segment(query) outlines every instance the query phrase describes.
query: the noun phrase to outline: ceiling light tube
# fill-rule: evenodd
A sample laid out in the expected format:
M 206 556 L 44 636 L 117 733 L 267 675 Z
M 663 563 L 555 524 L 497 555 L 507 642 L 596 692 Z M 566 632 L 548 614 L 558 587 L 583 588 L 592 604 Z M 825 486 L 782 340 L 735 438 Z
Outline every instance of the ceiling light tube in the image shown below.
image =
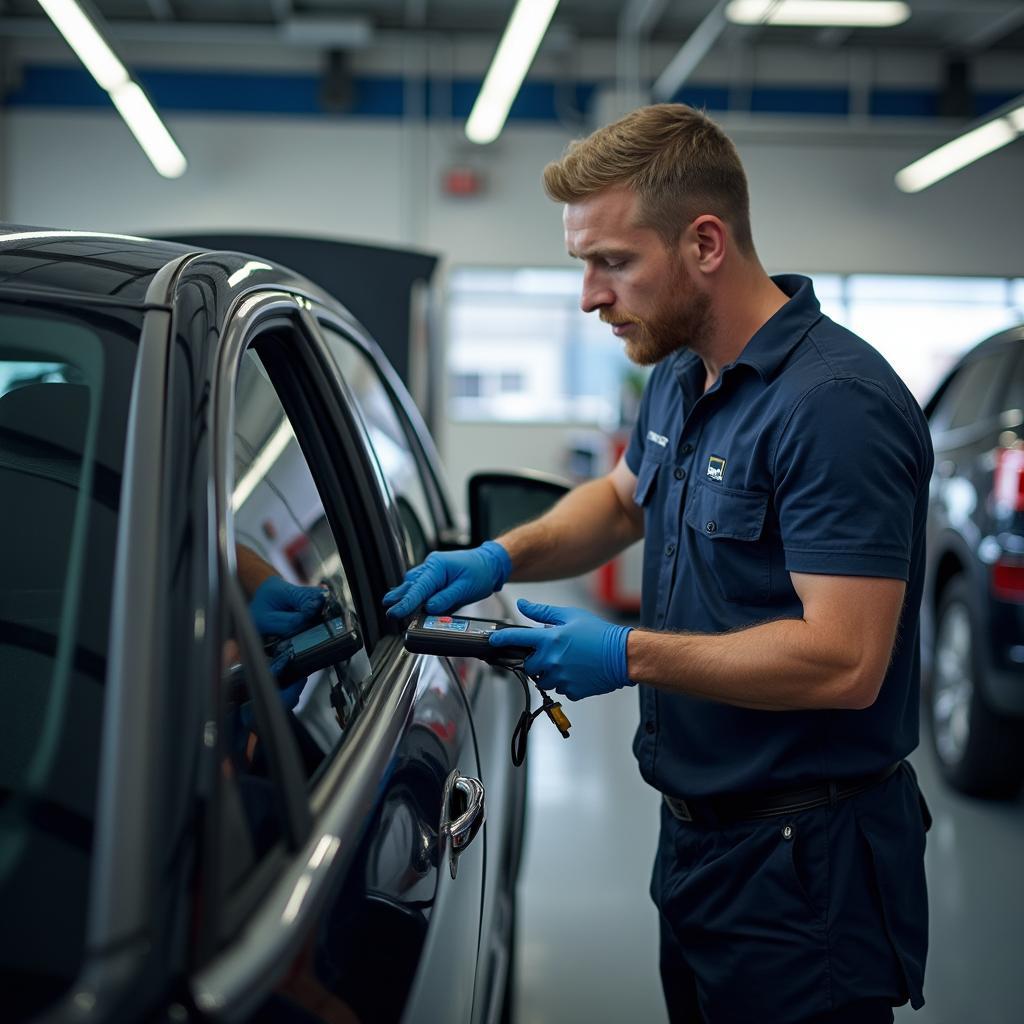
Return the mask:
M 111 99 L 130 130 L 158 173 L 167 178 L 176 178 L 181 176 L 187 168 L 187 162 L 182 152 L 140 86 L 132 80 L 109 92 Z
M 466 125 L 465 131 L 469 140 L 481 145 L 494 141 L 502 131 L 511 106 L 530 67 L 558 4 L 558 0 L 519 0 L 512 13 Z
M 158 173 L 167 178 L 177 178 L 188 168 L 186 159 L 141 87 L 135 82 L 96 26 L 75 0 L 39 0 L 40 5 L 69 45 L 98 84 L 107 92 L 116 108 Z
M 733 0 L 726 6 L 726 17 L 733 23 L 748 25 L 774 25 L 828 27 L 893 27 L 907 21 L 911 13 L 909 4 L 900 0 Z
M 895 176 L 896 185 L 903 192 L 916 193 L 1010 143 L 1024 133 L 1024 105 L 1016 101 L 1018 105 L 1010 107 L 984 123 L 964 133 L 902 169 Z

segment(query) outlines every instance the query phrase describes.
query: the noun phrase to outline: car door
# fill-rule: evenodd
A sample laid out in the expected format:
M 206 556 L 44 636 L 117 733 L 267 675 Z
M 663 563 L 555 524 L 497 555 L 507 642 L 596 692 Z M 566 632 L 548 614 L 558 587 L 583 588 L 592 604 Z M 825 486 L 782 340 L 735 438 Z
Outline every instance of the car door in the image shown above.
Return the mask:
M 250 297 L 227 331 L 222 362 L 213 392 L 220 455 L 213 485 L 218 492 L 215 527 L 221 542 L 221 588 L 227 604 L 219 645 L 223 653 L 218 714 L 217 809 L 205 843 L 199 963 L 192 986 L 196 1003 L 205 1012 L 234 1019 L 398 1020 L 405 1011 L 431 932 L 444 930 L 447 955 L 429 968 L 432 987 L 421 999 L 436 1019 L 467 1019 L 471 999 L 478 930 L 484 847 L 474 840 L 482 809 L 472 784 L 479 772 L 467 705 L 459 687 L 441 667 L 404 652 L 397 631 L 380 615 L 380 597 L 397 576 L 399 518 L 378 479 L 365 434 L 298 304 L 281 293 Z M 247 613 L 248 600 L 237 574 L 239 545 L 245 545 L 290 582 L 306 587 L 328 580 L 359 640 L 358 649 L 312 673 L 300 687 L 277 685 Z M 449 825 L 458 818 L 466 828 L 462 852 L 454 850 Z
M 475 659 L 451 658 L 442 661 L 460 682 L 470 702 L 480 758 L 481 778 L 487 794 L 486 851 L 486 885 L 482 893 L 481 930 L 473 1020 L 494 1019 L 510 966 L 515 880 L 521 843 L 526 791 L 524 776 L 510 765 L 509 744 L 521 706 L 521 690 L 510 677 Z M 363 418 L 382 473 L 400 510 L 408 568 L 419 563 L 457 532 L 450 504 L 431 438 L 409 397 L 370 339 L 363 337 L 357 329 L 320 308 L 317 312 L 321 332 Z M 466 614 L 507 619 L 512 614 L 504 599 L 496 596 L 464 609 Z

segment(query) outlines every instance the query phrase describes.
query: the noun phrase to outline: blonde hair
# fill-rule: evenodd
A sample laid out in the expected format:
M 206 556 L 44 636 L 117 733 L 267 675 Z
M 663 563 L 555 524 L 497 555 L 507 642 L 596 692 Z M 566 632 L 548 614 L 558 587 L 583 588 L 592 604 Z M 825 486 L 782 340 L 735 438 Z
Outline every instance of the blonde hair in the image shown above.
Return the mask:
M 734 144 L 714 122 L 703 113 L 683 104 L 659 104 L 636 109 L 619 120 L 569 144 L 561 159 L 546 165 L 542 176 L 548 197 L 562 203 L 578 202 L 606 188 L 623 184 L 636 192 L 640 200 L 640 224 L 658 231 L 667 246 L 676 244 L 685 226 L 704 212 L 720 217 L 729 227 L 738 247 L 748 255 L 753 255 L 747 179 Z

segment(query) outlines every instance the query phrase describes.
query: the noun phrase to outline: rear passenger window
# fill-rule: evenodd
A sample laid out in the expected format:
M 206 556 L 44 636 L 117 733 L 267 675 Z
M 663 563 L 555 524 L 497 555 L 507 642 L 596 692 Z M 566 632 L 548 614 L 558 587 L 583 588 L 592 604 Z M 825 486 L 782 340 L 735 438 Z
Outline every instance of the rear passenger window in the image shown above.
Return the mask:
M 437 546 L 437 532 L 428 496 L 418 463 L 391 397 L 372 362 L 363 350 L 349 339 L 325 325 L 321 325 L 321 330 L 364 419 L 382 471 L 392 490 L 405 531 L 409 557 L 413 564 L 420 562 Z

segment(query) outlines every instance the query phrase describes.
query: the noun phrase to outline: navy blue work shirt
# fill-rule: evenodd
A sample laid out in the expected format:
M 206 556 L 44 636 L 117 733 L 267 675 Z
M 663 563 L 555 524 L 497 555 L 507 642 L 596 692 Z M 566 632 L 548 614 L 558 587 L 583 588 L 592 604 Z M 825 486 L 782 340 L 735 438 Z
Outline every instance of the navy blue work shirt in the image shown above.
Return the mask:
M 659 790 L 683 798 L 779 788 L 874 773 L 908 754 L 918 743 L 919 659 L 919 608 L 923 585 L 926 505 L 933 458 L 926 420 L 910 392 L 877 350 L 821 313 L 809 279 L 789 274 L 772 279 L 791 298 L 755 335 L 705 394 L 705 366 L 694 353 L 683 350 L 658 363 L 645 389 L 637 423 L 625 457 L 637 480 L 634 500 L 643 507 L 645 524 L 642 625 L 652 629 L 718 634 L 774 619 L 802 617 L 802 607 L 788 573 L 882 577 L 907 580 L 907 594 L 893 658 L 877 700 L 865 710 L 764 711 L 747 709 L 639 685 L 641 719 L 633 746 L 644 778 Z

